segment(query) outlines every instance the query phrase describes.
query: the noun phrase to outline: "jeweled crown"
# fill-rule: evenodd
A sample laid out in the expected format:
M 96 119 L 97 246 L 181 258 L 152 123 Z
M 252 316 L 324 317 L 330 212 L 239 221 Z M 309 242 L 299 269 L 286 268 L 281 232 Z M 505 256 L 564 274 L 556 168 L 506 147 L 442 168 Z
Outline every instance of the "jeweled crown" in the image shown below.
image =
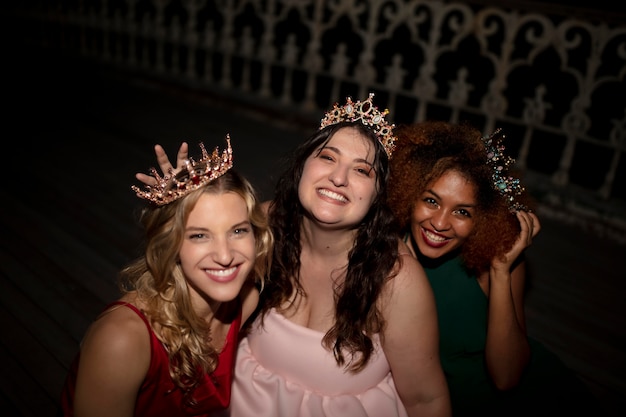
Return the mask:
M 519 179 L 509 175 L 508 174 L 509 167 L 515 163 L 515 159 L 504 154 L 505 147 L 501 142 L 506 138 L 501 129 L 497 129 L 494 133 L 483 139 L 487 154 L 487 163 L 492 169 L 492 184 L 494 189 L 500 193 L 502 197 L 506 199 L 508 206 L 511 211 L 528 210 L 526 206 L 516 201 L 515 197 L 520 195 L 526 190 L 520 183 Z
M 385 116 L 390 112 L 387 108 L 381 113 L 373 103 L 374 93 L 370 93 L 368 99 L 362 101 L 353 102 L 351 97 L 347 97 L 346 104 L 340 107 L 337 102 L 332 109 L 325 113 L 325 117 L 321 121 L 320 129 L 344 121 L 360 121 L 365 125 L 371 128 L 377 136 L 379 141 L 383 146 L 388 157 L 390 159 L 395 148 L 394 142 L 398 139 L 393 134 L 394 124 L 390 124 L 385 120 Z
M 197 162 L 190 158 L 185 161 L 184 166 L 180 172 L 173 174 L 172 169 L 162 178 L 154 167 L 150 169 L 152 175 L 157 181 L 156 185 L 145 185 L 145 191 L 134 185 L 130 187 L 136 192 L 138 197 L 148 200 L 158 206 L 162 206 L 170 203 L 178 199 L 191 192 L 200 188 L 221 176 L 233 167 L 233 158 L 230 140 L 230 136 L 226 135 L 227 148 L 220 154 L 217 146 L 210 155 L 202 142 L 199 143 L 202 153 L 202 158 Z

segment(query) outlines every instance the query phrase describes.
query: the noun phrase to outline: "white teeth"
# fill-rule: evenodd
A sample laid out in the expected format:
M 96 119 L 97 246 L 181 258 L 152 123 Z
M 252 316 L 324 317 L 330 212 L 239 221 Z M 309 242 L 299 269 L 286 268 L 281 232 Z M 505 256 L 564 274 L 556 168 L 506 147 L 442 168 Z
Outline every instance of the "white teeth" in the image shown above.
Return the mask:
M 347 202 L 347 199 L 342 195 L 331 191 L 326 189 L 321 189 L 318 191 L 321 195 L 343 202 Z
M 225 269 L 208 269 L 206 270 L 209 274 L 217 276 L 227 276 L 235 272 L 236 268 L 237 267 L 231 267 L 233 268 Z
M 434 234 L 428 230 L 424 229 L 424 231 L 425 235 L 429 238 L 427 239 L 438 242 L 441 242 L 446 240 L 446 238 L 438 235 Z

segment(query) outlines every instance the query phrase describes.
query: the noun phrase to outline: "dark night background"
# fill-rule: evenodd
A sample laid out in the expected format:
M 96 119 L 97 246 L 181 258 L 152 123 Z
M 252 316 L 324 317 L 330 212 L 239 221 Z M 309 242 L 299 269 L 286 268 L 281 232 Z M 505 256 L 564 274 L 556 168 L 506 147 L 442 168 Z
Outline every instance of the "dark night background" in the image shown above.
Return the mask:
M 282 156 L 317 127 L 317 121 L 258 103 L 243 102 L 161 80 L 145 77 L 42 49 L 23 48 L 20 30 L 2 13 L 2 92 L 4 183 L 0 214 L 0 324 L 4 327 L 0 339 L 0 354 L 4 359 L 0 377 L 0 406 L 3 416 L 53 416 L 68 363 L 76 352 L 84 330 L 106 303 L 117 296 L 115 281 L 118 270 L 138 253 L 141 244 L 135 216 L 141 204 L 130 189 L 136 172 L 146 171 L 155 164 L 152 148 L 158 142 L 173 156 L 181 140 L 189 141 L 191 154 L 198 152 L 195 143 L 202 140 L 208 148 L 223 146 L 226 132 L 231 135 L 236 167 L 253 182 L 264 199 L 270 198 Z M 543 228 L 528 251 L 530 279 L 527 307 L 528 332 L 560 355 L 598 395 L 611 417 L 621 415 L 626 403 L 626 224 L 620 229 L 545 206 L 539 212 Z M 589 14 L 598 9 L 615 11 L 618 19 L 626 9 L 624 1 L 587 2 Z M 484 0 L 476 4 L 530 5 L 534 2 L 499 2 Z M 552 1 L 555 7 L 568 7 L 572 2 Z

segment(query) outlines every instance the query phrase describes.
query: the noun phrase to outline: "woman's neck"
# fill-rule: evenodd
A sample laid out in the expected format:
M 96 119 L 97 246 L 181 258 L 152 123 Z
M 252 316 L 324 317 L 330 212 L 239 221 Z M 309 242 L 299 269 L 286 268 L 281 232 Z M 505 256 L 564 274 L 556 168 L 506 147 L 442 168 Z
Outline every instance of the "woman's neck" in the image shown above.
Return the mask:
M 347 253 L 353 248 L 356 235 L 356 230 L 344 229 L 333 229 L 320 227 L 314 223 L 306 220 L 302 223 L 301 232 L 301 244 L 303 249 L 306 248 L 313 254 L 326 257 L 342 255 L 347 257 Z

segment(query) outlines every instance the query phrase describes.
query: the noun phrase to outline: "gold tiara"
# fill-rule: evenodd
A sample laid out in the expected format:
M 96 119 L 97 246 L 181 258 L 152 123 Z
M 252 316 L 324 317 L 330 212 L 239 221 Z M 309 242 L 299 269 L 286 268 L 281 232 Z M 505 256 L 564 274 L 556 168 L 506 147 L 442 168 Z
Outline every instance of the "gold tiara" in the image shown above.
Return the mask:
M 492 183 L 493 187 L 506 201 L 511 211 L 529 210 L 525 205 L 516 201 L 515 197 L 520 195 L 526 190 L 521 184 L 519 179 L 509 175 L 509 167 L 515 163 L 515 159 L 509 156 L 504 153 L 505 148 L 502 142 L 505 138 L 502 129 L 498 129 L 489 136 L 482 138 L 487 154 L 487 159 L 486 163 L 492 168 Z
M 393 134 L 394 124 L 389 124 L 384 118 L 389 112 L 388 108 L 381 112 L 374 106 L 372 100 L 375 93 L 370 93 L 368 99 L 354 103 L 350 97 L 347 97 L 346 104 L 340 107 L 337 102 L 332 109 L 325 113 L 325 117 L 321 121 L 320 130 L 328 126 L 345 121 L 360 121 L 365 125 L 371 128 L 377 136 L 379 141 L 383 146 L 388 157 L 390 160 L 395 147 L 394 143 L 397 139 Z
M 130 187 L 136 192 L 138 197 L 148 200 L 158 206 L 162 206 L 170 203 L 182 197 L 190 192 L 200 188 L 221 176 L 233 167 L 233 158 L 229 135 L 226 135 L 227 147 L 220 156 L 217 146 L 210 156 L 202 142 L 199 143 L 202 153 L 202 158 L 196 163 L 191 157 L 184 162 L 184 166 L 180 172 L 174 174 L 172 169 L 162 178 L 154 167 L 150 169 L 151 175 L 157 180 L 157 185 L 145 185 L 145 191 L 134 185 Z

